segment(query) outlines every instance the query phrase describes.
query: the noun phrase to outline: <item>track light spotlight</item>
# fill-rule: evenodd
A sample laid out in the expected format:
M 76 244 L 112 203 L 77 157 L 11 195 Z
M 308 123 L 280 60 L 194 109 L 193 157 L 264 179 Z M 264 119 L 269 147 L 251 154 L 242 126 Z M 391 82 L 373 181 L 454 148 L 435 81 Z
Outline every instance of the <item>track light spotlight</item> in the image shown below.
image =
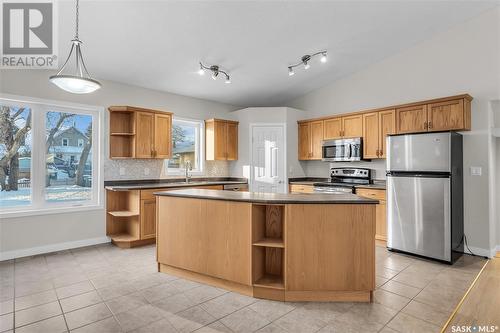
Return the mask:
M 203 65 L 200 61 L 200 68 L 198 72 L 202 76 L 206 70 L 212 71 L 211 72 L 211 78 L 216 81 L 220 73 L 224 74 L 225 79 L 225 83 L 231 83 L 230 77 L 228 73 L 220 69 L 218 65 L 207 66 Z
M 288 72 L 289 76 L 295 75 L 294 68 L 298 66 L 303 65 L 305 70 L 309 69 L 310 67 L 310 62 L 312 58 L 316 56 L 321 55 L 320 61 L 323 63 L 327 62 L 327 51 L 325 50 L 326 51 L 321 51 L 313 54 L 311 55 L 304 55 L 301 59 L 301 61 L 293 65 L 288 66 Z

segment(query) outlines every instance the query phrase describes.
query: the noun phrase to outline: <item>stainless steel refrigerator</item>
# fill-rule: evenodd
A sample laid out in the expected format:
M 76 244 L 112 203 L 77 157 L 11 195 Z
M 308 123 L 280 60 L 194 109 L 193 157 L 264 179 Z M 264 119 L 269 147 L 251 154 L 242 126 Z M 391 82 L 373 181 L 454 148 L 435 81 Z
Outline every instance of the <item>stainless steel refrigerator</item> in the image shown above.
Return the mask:
M 449 263 L 453 263 L 463 253 L 463 151 L 462 136 L 454 132 L 442 132 L 388 136 L 387 141 L 387 204 L 388 236 L 387 247 L 391 250 L 403 252 L 434 259 Z

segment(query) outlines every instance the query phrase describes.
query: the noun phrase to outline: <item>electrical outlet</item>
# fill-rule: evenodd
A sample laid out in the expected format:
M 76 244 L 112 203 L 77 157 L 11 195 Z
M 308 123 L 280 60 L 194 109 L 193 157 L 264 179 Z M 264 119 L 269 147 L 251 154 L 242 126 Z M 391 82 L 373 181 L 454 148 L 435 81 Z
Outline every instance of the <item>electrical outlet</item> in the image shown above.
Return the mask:
M 119 175 L 121 176 L 125 175 L 125 168 L 124 167 L 120 167 L 119 170 Z
M 482 168 L 480 167 L 476 167 L 472 166 L 471 168 L 470 166 L 470 175 L 473 176 L 481 176 L 482 174 Z
M 144 167 L 144 175 L 149 175 L 150 173 L 150 169 L 146 167 L 145 169 Z

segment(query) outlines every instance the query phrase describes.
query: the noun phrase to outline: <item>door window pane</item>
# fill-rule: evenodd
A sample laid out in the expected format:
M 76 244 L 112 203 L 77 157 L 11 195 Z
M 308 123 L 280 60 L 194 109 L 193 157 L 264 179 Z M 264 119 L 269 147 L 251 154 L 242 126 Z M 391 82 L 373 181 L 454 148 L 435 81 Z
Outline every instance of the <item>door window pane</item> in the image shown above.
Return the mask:
M 32 111 L 29 107 L 17 106 L 9 106 L 0 104 L 0 207 L 10 207 L 28 205 L 31 203 L 31 152 L 32 148 L 31 115 Z
M 47 201 L 56 202 L 79 201 L 92 200 L 92 115 L 86 115 L 51 111 L 46 113 L 46 177 L 45 197 Z

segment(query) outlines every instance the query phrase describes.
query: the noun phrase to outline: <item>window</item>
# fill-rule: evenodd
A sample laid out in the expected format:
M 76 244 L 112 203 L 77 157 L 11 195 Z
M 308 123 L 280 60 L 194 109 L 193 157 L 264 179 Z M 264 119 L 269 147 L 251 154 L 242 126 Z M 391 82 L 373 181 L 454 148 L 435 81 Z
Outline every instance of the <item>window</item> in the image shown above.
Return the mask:
M 0 97 L 0 124 L 1 128 L 0 147 L 0 209 L 2 213 L 35 212 L 78 206 L 100 206 L 100 192 L 99 153 L 100 149 L 99 130 L 103 111 L 93 107 L 57 105 L 38 101 L 34 102 Z
M 202 150 L 203 144 L 202 139 L 203 127 L 204 125 L 203 121 L 193 120 L 189 120 L 174 118 L 172 126 L 172 158 L 168 160 L 168 169 L 170 173 L 180 172 L 178 173 L 184 172 L 185 165 L 188 160 L 191 163 L 193 172 L 202 172 L 203 168 L 203 161 Z

